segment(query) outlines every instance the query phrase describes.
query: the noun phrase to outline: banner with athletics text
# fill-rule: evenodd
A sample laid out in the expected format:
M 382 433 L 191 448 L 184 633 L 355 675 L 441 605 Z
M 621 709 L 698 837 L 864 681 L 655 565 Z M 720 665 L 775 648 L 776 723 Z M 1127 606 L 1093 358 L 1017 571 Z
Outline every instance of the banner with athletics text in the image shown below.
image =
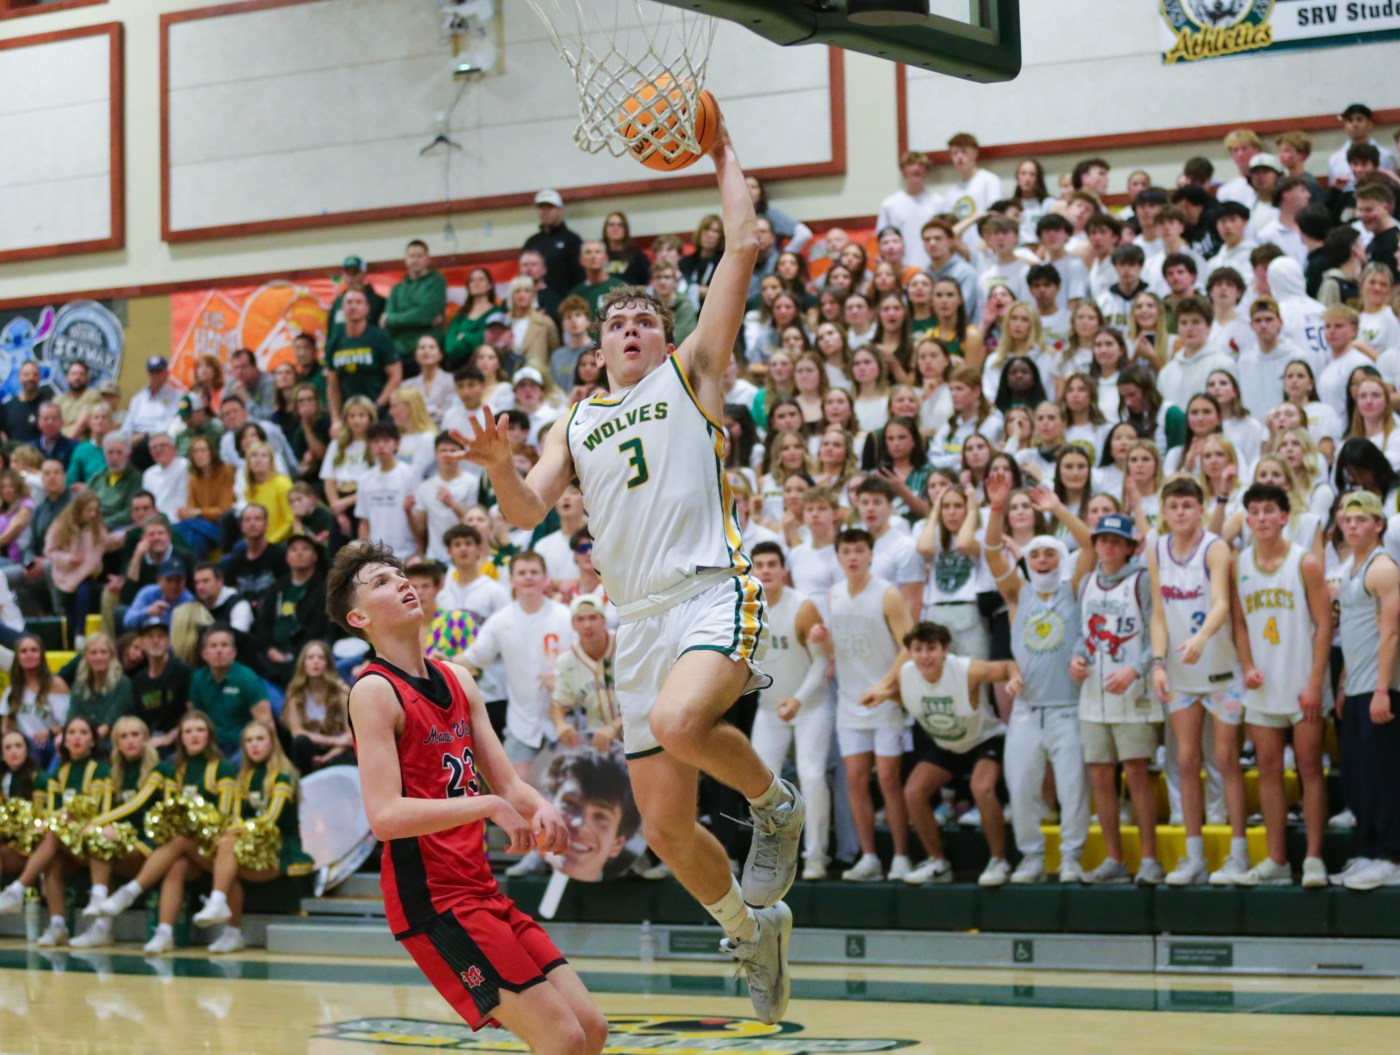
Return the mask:
M 1155 0 L 1161 16 L 1161 43 L 1164 63 L 1169 64 L 1293 49 L 1371 43 L 1400 38 L 1400 0 Z

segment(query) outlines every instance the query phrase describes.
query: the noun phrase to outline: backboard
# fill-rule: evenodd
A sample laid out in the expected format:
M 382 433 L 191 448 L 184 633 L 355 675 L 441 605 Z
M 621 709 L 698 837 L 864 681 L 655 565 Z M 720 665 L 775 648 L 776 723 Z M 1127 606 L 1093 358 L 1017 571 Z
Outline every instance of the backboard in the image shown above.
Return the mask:
M 855 51 L 936 72 L 980 82 L 1006 81 L 1016 77 L 1021 67 L 1019 0 L 929 0 L 930 16 L 914 24 L 874 26 L 851 20 L 847 0 L 658 0 L 673 7 L 700 11 L 737 23 L 779 45 L 823 44 Z

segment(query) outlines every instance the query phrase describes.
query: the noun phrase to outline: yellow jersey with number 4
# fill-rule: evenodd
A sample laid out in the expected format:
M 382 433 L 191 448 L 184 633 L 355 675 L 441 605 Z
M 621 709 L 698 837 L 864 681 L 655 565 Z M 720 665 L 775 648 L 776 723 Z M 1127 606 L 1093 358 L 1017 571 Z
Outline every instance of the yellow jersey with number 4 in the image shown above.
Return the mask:
M 592 560 L 610 600 L 622 607 L 679 586 L 690 576 L 719 568 L 745 574 L 750 564 L 743 554 L 733 498 L 722 463 L 724 437 L 721 423 L 710 420 L 701 409 L 678 358 L 674 355 L 628 390 L 603 394 L 573 406 L 566 423 L 566 440 L 582 492 L 593 542 Z
M 1290 715 L 1299 711 L 1299 694 L 1311 675 L 1314 627 L 1300 570 L 1306 551 L 1294 543 L 1277 569 L 1269 573 L 1261 572 L 1255 563 L 1253 545 L 1241 552 L 1237 567 L 1237 586 L 1248 632 L 1253 664 L 1264 675 L 1264 683 L 1259 689 L 1249 690 L 1248 704 L 1251 708 L 1267 714 Z

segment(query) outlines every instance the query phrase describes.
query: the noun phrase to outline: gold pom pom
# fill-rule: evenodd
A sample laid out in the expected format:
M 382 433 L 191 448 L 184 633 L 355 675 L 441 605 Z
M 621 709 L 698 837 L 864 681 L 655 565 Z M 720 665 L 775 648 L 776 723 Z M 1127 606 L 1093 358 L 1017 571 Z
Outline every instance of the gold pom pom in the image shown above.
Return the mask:
M 239 866 L 257 871 L 266 871 L 279 868 L 282 838 L 275 821 L 262 817 L 256 817 L 245 822 L 237 838 L 234 851 Z
M 163 845 L 176 836 L 187 836 L 197 843 L 202 853 L 211 856 L 216 849 L 225 821 L 217 806 L 196 795 L 183 794 L 154 805 L 146 814 L 144 827 L 147 838 L 156 845 Z
M 16 851 L 26 856 L 32 853 L 48 829 L 45 818 L 35 810 L 32 802 L 26 799 L 8 799 L 0 802 L 0 833 Z
M 138 834 L 133 825 L 127 822 L 119 822 L 110 826 L 112 830 L 112 838 L 108 839 L 103 830 L 97 830 L 88 834 L 85 844 L 87 855 L 105 861 L 115 861 L 126 857 L 136 852 Z
M 85 837 L 82 830 L 87 823 L 98 815 L 101 804 L 92 796 L 75 796 L 67 801 L 47 819 L 47 827 L 67 849 L 76 855 L 82 855 L 84 851 Z
M 169 799 L 153 805 L 147 812 L 144 819 L 144 832 L 150 842 L 158 846 L 164 845 L 177 836 L 183 834 L 181 812 L 178 799 Z

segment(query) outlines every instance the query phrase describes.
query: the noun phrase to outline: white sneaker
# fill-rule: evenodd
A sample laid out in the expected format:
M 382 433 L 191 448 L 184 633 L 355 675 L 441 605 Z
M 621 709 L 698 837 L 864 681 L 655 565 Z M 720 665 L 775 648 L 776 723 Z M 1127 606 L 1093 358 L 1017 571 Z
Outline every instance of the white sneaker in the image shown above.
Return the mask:
M 1127 884 L 1133 880 L 1124 863 L 1106 857 L 1102 863 L 1084 876 L 1082 882 L 1093 885 Z
M 1165 880 L 1167 885 L 1175 887 L 1204 884 L 1208 882 L 1209 875 L 1205 860 L 1193 860 L 1189 856 L 1181 859 L 1171 873 L 1166 875 Z
M 548 864 L 537 850 L 531 850 L 520 861 L 506 869 L 504 874 L 509 878 L 518 878 L 547 873 L 551 870 Z
M 0 891 L 0 914 L 19 911 L 24 905 L 25 888 L 16 882 Z
M 958 824 L 969 827 L 981 827 L 982 821 L 979 808 L 974 806 L 962 814 L 958 819 Z
M 1379 859 L 1371 861 L 1365 868 L 1360 869 L 1346 880 L 1344 884 L 1347 889 L 1359 891 L 1369 891 L 1384 886 L 1400 886 L 1400 866 L 1388 860 Z
M 1355 829 L 1356 821 L 1353 811 L 1348 808 L 1328 819 L 1328 826 L 1337 828 L 1348 829 Z
M 158 928 L 155 934 L 143 947 L 144 954 L 148 956 L 158 956 L 175 951 L 175 943 L 172 933 Z
M 97 905 L 89 906 L 96 916 L 116 917 L 120 915 L 132 906 L 140 894 L 130 891 L 127 885 L 123 885 Z
M 246 942 L 241 930 L 231 927 L 226 927 L 222 934 L 208 946 L 208 952 L 215 955 L 233 953 L 245 950 Z
M 1011 869 L 1008 862 L 1001 858 L 992 858 L 978 879 L 978 885 L 984 887 L 1000 887 L 1007 882 L 1011 874 Z
M 1210 874 L 1208 881 L 1210 885 L 1220 887 L 1238 885 L 1240 879 L 1249 869 L 1249 865 L 1233 857 L 1227 857 L 1221 867 Z
M 1301 887 L 1309 889 L 1319 889 L 1329 886 L 1327 869 L 1322 859 L 1318 857 L 1307 857 L 1303 864 Z
M 828 869 L 826 859 L 819 857 L 807 858 L 802 871 L 801 876 L 804 881 L 821 881 L 827 879 Z
M 69 934 L 66 923 L 61 920 L 52 920 L 37 940 L 36 944 L 37 948 L 53 948 L 68 944 Z
M 1059 882 L 1063 884 L 1077 884 L 1085 882 L 1085 874 L 1079 859 L 1062 859 L 1059 872 Z
M 1329 876 L 1329 885 L 1344 885 L 1346 880 L 1371 863 L 1371 859 L 1360 857 L 1349 859 L 1342 870 Z
M 1236 879 L 1236 885 L 1247 887 L 1292 885 L 1293 875 L 1290 865 L 1277 863 L 1268 857 Z
M 945 858 L 929 858 L 903 876 L 903 881 L 910 885 L 923 885 L 929 883 L 948 883 L 953 881 L 953 872 L 950 862 Z
M 70 947 L 77 949 L 99 948 L 113 944 L 112 930 L 113 926 L 111 918 L 98 918 L 84 931 L 71 939 Z
M 1010 882 L 1014 884 L 1030 884 L 1043 882 L 1046 877 L 1043 857 L 1039 855 L 1028 855 L 1023 857 L 1010 877 Z
M 231 919 L 232 913 L 227 901 L 223 899 L 215 901 L 211 897 L 200 911 L 192 917 L 192 921 L 197 927 L 206 928 L 226 923 Z
M 774 1024 L 781 1020 L 790 996 L 790 978 L 788 972 L 788 947 L 792 926 L 791 912 L 783 902 L 756 910 L 757 930 L 751 942 L 737 942 L 727 937 L 720 942 L 720 951 L 734 958 L 745 977 L 756 1016 L 765 1024 Z
M 887 874 L 887 879 L 894 881 L 905 879 L 913 870 L 912 863 L 906 855 L 895 855 L 892 860 L 891 866 Z
M 1135 877 L 1135 882 L 1140 886 L 1155 886 L 1161 883 L 1165 878 L 1165 872 L 1160 863 L 1155 858 L 1143 858 L 1140 863 L 1139 870 Z
M 741 878 L 742 895 L 746 903 L 756 907 L 769 907 L 779 902 L 789 891 L 796 877 L 800 855 L 802 830 L 805 822 L 805 802 L 798 789 L 789 782 L 779 780 L 780 785 L 786 793 L 784 800 L 766 810 L 750 806 L 753 834 Z
M 879 882 L 884 880 L 884 871 L 878 856 L 871 854 L 862 856 L 856 864 L 844 872 L 841 877 L 843 881 L 854 882 Z

